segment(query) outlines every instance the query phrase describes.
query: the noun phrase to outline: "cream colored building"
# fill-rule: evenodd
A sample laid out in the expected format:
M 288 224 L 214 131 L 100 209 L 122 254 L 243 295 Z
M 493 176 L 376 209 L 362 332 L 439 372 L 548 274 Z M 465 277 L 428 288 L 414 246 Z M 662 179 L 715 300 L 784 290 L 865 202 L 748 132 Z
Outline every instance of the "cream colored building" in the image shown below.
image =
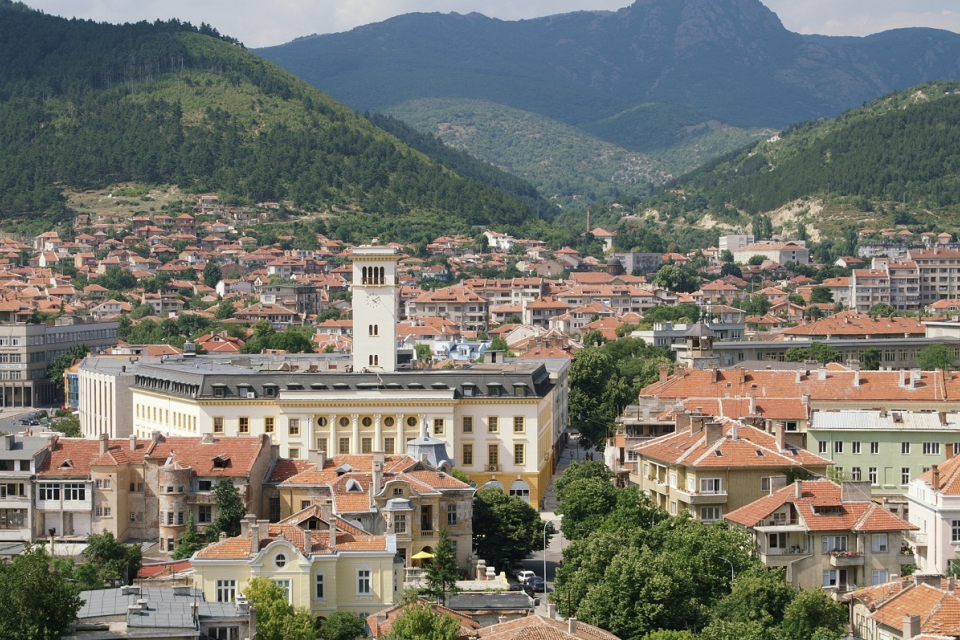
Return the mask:
M 371 535 L 317 506 L 313 506 L 275 524 L 249 516 L 242 522 L 240 536 L 221 540 L 197 552 L 191 560 L 195 570 L 194 586 L 203 591 L 206 599 L 212 602 L 237 601 L 253 578 L 262 577 L 272 580 L 283 588 L 293 606 L 307 608 L 315 616 L 325 617 L 336 611 L 345 611 L 364 617 L 390 606 L 395 602 L 403 580 L 403 565 L 397 560 L 395 540 L 392 535 Z

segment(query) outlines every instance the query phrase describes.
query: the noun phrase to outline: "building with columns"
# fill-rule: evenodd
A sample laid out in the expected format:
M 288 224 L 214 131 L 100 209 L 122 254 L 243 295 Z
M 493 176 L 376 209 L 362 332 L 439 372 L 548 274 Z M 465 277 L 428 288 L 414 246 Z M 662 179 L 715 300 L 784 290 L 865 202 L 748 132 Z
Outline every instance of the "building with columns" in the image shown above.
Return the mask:
M 405 454 L 408 442 L 426 434 L 444 443 L 450 459 L 480 487 L 490 483 L 539 506 L 554 469 L 554 450 L 567 425 L 567 379 L 569 360 L 489 362 L 458 370 L 400 370 L 396 363 L 396 251 L 386 247 L 359 247 L 354 252 L 354 363 L 352 372 L 296 371 L 258 371 L 242 363 L 187 354 L 154 363 L 139 362 L 131 387 L 132 434 L 148 439 L 155 430 L 173 436 L 269 434 L 281 457 L 306 460 L 311 450 L 328 456 L 382 453 L 389 455 Z

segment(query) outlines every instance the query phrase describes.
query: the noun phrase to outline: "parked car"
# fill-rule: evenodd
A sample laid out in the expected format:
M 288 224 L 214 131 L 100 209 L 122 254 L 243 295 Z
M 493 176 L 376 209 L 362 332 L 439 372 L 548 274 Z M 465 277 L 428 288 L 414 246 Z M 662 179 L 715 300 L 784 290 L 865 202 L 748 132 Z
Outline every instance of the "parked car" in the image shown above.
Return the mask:
M 531 596 L 535 593 L 544 593 L 546 589 L 546 584 L 542 577 L 536 576 L 531 576 L 525 584 L 525 589 Z
M 516 572 L 516 577 L 518 581 L 522 584 L 527 584 L 529 579 L 537 577 L 534 571 L 522 569 Z

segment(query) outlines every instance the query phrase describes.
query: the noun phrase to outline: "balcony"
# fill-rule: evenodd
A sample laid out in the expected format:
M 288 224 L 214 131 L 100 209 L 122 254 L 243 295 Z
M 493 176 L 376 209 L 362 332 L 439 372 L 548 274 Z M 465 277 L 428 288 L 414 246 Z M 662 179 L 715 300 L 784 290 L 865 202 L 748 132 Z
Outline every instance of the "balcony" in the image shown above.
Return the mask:
M 830 553 L 830 566 L 840 568 L 858 566 L 864 566 L 864 557 L 861 553 L 850 551 L 835 551 Z
M 925 532 L 913 531 L 907 531 L 906 534 L 906 539 L 910 542 L 914 543 L 915 545 L 924 547 L 927 546 L 927 535 Z
M 915 556 L 911 553 L 900 553 L 898 556 L 898 562 L 900 566 L 914 564 L 916 564 Z
M 692 506 L 697 505 L 727 504 L 728 496 L 726 491 L 704 492 L 689 492 L 683 489 L 678 488 L 677 492 L 683 500 Z
M 187 503 L 193 505 L 213 505 L 217 503 L 217 500 L 215 495 L 211 493 L 192 493 L 187 496 Z

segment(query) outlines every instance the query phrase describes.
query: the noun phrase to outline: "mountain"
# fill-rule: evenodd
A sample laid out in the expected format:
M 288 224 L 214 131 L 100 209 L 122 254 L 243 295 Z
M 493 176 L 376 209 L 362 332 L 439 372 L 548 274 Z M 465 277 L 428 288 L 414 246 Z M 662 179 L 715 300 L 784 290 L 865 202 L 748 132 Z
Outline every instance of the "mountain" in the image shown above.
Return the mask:
M 114 25 L 52 17 L 0 0 L 0 216 L 5 221 L 65 217 L 62 188 L 89 189 L 120 183 L 173 184 L 192 192 L 218 191 L 227 201 L 250 202 L 282 200 L 311 211 L 356 211 L 378 215 L 376 221 L 412 218 L 442 220 L 451 225 L 487 224 L 516 225 L 536 217 L 529 204 L 537 199 L 536 194 L 512 195 L 451 170 L 405 144 L 306 83 L 252 53 L 205 24 L 198 28 L 178 21 Z
M 832 116 L 893 91 L 933 80 L 960 78 L 960 34 L 930 29 L 898 29 L 863 38 L 806 36 L 790 32 L 759 0 L 639 0 L 616 12 L 584 11 L 522 21 L 503 21 L 476 14 L 409 14 L 342 33 L 310 36 L 256 52 L 360 111 L 382 111 L 419 121 L 418 128 L 437 134 L 456 120 L 457 110 L 479 100 L 570 125 L 627 151 L 643 153 L 649 162 L 662 162 L 667 151 L 719 128 L 739 133 L 728 146 L 710 149 L 721 154 L 758 135 L 757 129 L 782 128 L 796 122 Z M 433 115 L 410 115 L 419 104 Z M 675 167 L 681 171 L 693 169 L 692 159 Z M 446 111 L 435 109 L 437 100 L 450 105 Z
M 716 160 L 688 175 L 667 184 L 646 203 L 661 219 L 679 217 L 702 221 L 706 216 L 736 225 L 760 214 L 782 214 L 792 209 L 790 225 L 809 224 L 824 232 L 838 229 L 849 223 L 910 224 L 942 229 L 960 225 L 960 83 L 955 81 L 928 83 L 882 98 L 830 120 L 809 121 L 792 127 L 782 134 Z

